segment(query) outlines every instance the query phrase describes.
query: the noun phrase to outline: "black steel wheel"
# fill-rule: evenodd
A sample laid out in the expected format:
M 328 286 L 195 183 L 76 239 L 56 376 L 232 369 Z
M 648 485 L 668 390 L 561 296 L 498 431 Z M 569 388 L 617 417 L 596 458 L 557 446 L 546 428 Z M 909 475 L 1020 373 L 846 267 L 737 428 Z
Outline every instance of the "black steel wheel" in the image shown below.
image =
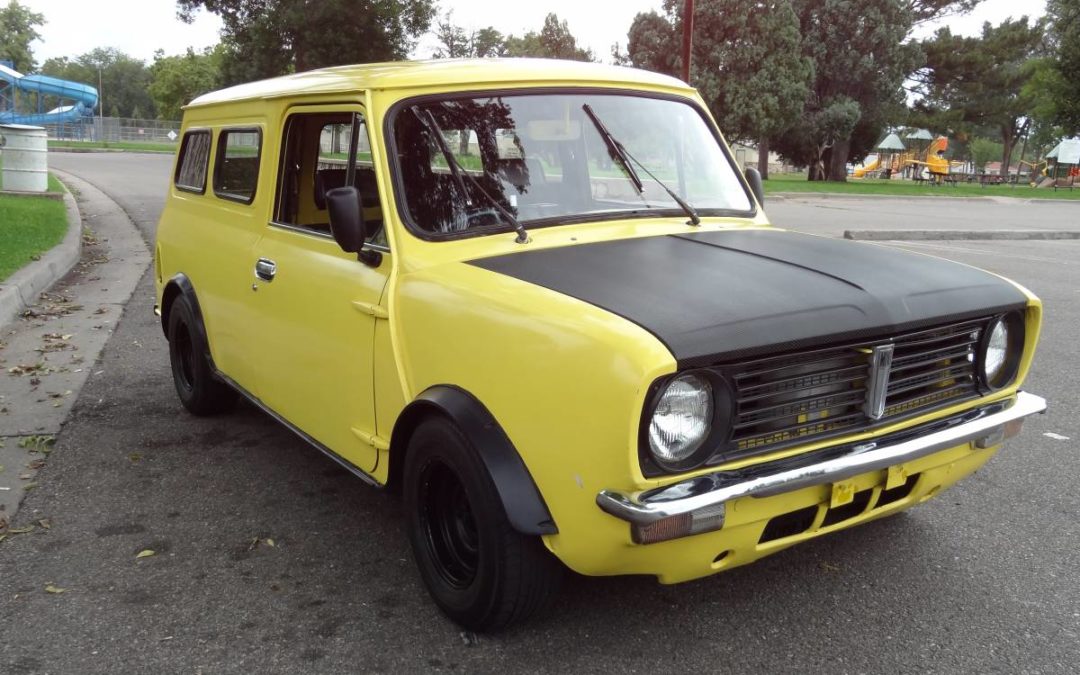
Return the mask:
M 194 312 L 187 297 L 181 295 L 173 302 L 169 312 L 168 331 L 170 362 L 175 387 L 182 404 L 193 414 L 203 416 L 227 411 L 235 405 L 237 398 L 236 392 L 215 376 L 206 356 L 208 351 L 195 327 Z
M 491 478 L 476 451 L 456 426 L 443 418 L 434 418 L 424 421 L 414 434 L 408 447 L 404 477 L 404 493 L 410 541 L 422 579 L 437 605 L 454 621 L 473 631 L 494 631 L 522 621 L 548 605 L 555 596 L 562 573 L 561 564 L 547 551 L 539 537 L 523 535 L 511 528 Z

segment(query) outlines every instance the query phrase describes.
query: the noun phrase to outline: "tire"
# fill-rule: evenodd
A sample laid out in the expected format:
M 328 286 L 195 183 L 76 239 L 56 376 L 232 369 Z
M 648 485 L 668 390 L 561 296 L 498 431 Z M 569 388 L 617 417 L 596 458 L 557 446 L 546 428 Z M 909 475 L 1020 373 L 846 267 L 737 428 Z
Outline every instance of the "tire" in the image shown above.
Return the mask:
M 237 393 L 215 376 L 206 356 L 208 350 L 195 326 L 195 314 L 187 297 L 182 295 L 173 302 L 169 312 L 168 333 L 170 362 L 175 387 L 181 402 L 188 411 L 197 416 L 208 416 L 228 411 L 236 404 Z
M 557 593 L 563 567 L 545 547 L 539 537 L 523 535 L 511 528 L 492 480 L 475 449 L 456 426 L 442 418 L 432 418 L 422 423 L 413 435 L 408 448 L 404 473 L 404 497 L 409 537 L 421 577 L 436 604 L 451 620 L 472 631 L 495 631 L 521 622 L 548 606 Z

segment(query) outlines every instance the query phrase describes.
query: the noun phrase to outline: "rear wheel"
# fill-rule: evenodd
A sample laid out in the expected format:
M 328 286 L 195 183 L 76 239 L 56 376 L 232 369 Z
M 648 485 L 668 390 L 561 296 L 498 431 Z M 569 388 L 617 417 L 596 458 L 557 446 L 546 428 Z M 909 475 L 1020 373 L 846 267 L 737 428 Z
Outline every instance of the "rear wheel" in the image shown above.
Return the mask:
M 561 564 L 547 551 L 539 537 L 523 535 L 511 528 L 491 478 L 475 450 L 460 431 L 447 420 L 436 418 L 423 422 L 412 437 L 406 460 L 404 492 L 410 542 L 423 580 L 436 604 L 454 621 L 471 630 L 492 631 L 520 622 L 547 606 L 556 594 L 562 572 Z
M 188 298 L 182 295 L 173 302 L 169 312 L 168 332 L 170 361 L 175 388 L 182 403 L 192 414 L 203 416 L 227 411 L 235 405 L 237 396 L 234 391 L 214 375 L 206 356 L 208 350 L 195 327 L 194 311 Z

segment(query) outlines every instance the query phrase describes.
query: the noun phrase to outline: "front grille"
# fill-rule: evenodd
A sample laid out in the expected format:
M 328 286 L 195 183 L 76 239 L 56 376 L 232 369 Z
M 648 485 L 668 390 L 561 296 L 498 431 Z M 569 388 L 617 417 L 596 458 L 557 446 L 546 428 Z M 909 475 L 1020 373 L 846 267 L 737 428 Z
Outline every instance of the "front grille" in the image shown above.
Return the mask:
M 908 334 L 891 339 L 755 360 L 732 369 L 725 369 L 733 388 L 735 412 L 731 441 L 722 455 L 725 459 L 892 421 L 951 403 L 978 394 L 975 363 L 979 340 L 986 320 L 980 319 Z M 868 414 L 868 384 L 874 347 L 892 344 L 893 352 L 882 417 L 873 420 Z

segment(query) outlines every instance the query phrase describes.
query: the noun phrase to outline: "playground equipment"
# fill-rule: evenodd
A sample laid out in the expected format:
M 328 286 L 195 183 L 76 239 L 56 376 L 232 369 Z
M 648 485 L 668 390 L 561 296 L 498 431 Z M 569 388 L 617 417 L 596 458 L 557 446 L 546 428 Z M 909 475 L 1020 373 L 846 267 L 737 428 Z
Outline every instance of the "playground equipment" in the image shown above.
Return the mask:
M 98 100 L 98 90 L 92 86 L 43 75 L 23 75 L 7 65 L 0 63 L 0 124 L 46 125 L 67 124 L 92 120 Z M 36 94 L 36 112 L 19 112 L 18 107 L 20 94 Z M 50 110 L 44 110 L 45 97 L 56 97 L 58 105 Z
M 902 161 L 898 161 L 905 149 L 904 144 L 895 133 L 890 133 L 877 147 L 878 153 L 874 160 L 862 167 L 856 168 L 853 173 L 854 178 L 864 178 L 868 172 L 876 171 L 882 167 L 883 161 L 885 165 L 883 172 L 887 178 L 904 165 Z
M 934 179 L 947 175 L 952 167 L 963 164 L 959 162 L 951 162 L 943 156 L 948 147 L 948 139 L 943 136 L 935 137 L 925 130 L 920 130 L 907 136 L 910 141 L 929 141 L 924 149 L 908 149 L 896 133 L 891 133 L 877 146 L 878 154 L 869 156 L 864 166 L 856 168 L 853 173 L 853 178 L 863 178 L 872 172 L 881 170 L 884 177 L 890 177 L 902 174 L 921 180 Z
M 948 139 L 942 135 L 931 141 L 922 159 L 907 157 L 904 162 L 906 166 L 912 167 L 921 174 L 922 179 L 948 174 L 950 169 L 950 162 L 943 156 L 948 147 Z

